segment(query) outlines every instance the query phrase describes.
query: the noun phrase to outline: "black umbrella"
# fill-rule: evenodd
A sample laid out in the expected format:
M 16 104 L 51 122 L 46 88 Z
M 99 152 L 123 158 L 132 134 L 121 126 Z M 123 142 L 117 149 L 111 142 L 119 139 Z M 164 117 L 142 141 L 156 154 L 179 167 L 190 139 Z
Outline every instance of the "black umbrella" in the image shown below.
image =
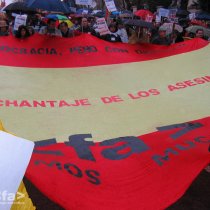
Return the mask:
M 177 17 L 185 17 L 189 15 L 191 13 L 186 10 L 179 9 L 176 14 Z
M 142 20 L 136 19 L 125 19 L 127 20 L 123 20 L 123 23 L 126 25 L 135 26 L 147 28 L 151 29 L 154 28 L 153 24 L 151 22 L 147 22 Z
M 3 10 L 4 11 L 14 13 L 12 12 L 17 13 L 37 13 L 36 10 L 31 8 L 27 7 L 26 3 L 22 2 L 16 2 L 12 3 L 5 7 Z

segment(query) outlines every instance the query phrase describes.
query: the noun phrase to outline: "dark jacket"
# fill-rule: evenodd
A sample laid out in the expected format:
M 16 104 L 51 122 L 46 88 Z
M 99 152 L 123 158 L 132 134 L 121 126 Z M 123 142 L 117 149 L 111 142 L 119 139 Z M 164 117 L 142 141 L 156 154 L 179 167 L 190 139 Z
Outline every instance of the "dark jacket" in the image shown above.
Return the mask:
M 152 43 L 153 44 L 162 45 L 166 45 L 167 46 L 171 44 L 171 43 L 170 39 L 166 37 L 162 38 L 158 36 L 158 37 L 153 40 Z
M 107 34 L 104 36 L 104 40 L 111 42 L 121 42 L 121 39 L 119 35 L 115 33 L 110 33 L 112 34 Z

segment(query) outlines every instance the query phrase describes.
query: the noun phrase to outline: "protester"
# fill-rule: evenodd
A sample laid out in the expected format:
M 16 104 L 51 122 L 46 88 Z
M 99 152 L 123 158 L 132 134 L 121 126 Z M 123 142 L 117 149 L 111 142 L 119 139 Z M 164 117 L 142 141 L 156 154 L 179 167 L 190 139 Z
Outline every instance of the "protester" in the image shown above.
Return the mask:
M 30 26 L 32 26 L 34 28 L 35 32 L 39 32 L 42 27 L 47 25 L 43 20 L 42 16 L 39 14 L 37 14 L 30 19 L 32 19 L 29 25 Z
M 9 35 L 8 26 L 7 22 L 4 20 L 0 20 L 0 36 L 8 36 Z
M 15 35 L 15 37 L 21 39 L 25 39 L 29 37 L 30 35 L 29 31 L 27 27 L 23 25 L 20 25 L 18 28 L 18 30 Z
M 185 39 L 189 40 L 190 39 L 194 38 L 195 36 L 195 34 L 191 32 L 186 31 L 184 35 Z
M 153 41 L 152 39 L 152 44 L 162 45 L 166 45 L 167 46 L 171 44 L 171 43 L 170 39 L 166 36 L 166 30 L 163 28 L 159 28 L 158 34 L 158 38 L 157 36 Z
M 89 24 L 87 18 L 82 18 L 79 30 L 81 33 L 87 33 L 91 34 L 92 30 L 92 29 Z
M 57 36 L 62 37 L 61 31 L 60 30 L 56 28 L 56 20 L 52 19 L 48 19 L 47 24 L 47 26 L 44 26 L 40 29 L 39 34 L 41 34 L 53 36 Z
M 74 31 L 69 29 L 68 26 L 69 25 L 65 22 L 61 22 L 58 27 L 59 30 L 61 31 L 62 37 L 66 37 L 66 38 L 70 37 L 74 37 Z
M 195 38 L 200 38 L 206 40 L 208 40 L 208 36 L 207 38 L 204 34 L 204 30 L 202 29 L 197 29 L 195 34 Z
M 160 15 L 160 16 L 160 17 L 153 21 L 153 27 L 149 27 L 145 26 L 138 25 L 130 26 L 134 28 L 138 28 L 138 31 L 132 32 L 132 35 L 128 34 L 126 29 L 127 25 L 125 27 L 123 24 L 123 20 L 119 17 L 110 18 L 110 15 L 107 19 L 107 24 L 110 24 L 110 34 L 105 36 L 101 36 L 98 30 L 96 21 L 97 17 L 91 16 L 83 15 L 78 17 L 72 14 L 72 22 L 75 24 L 69 30 L 67 24 L 60 24 L 58 29 L 56 28 L 55 19 L 49 19 L 47 25 L 43 18 L 44 18 L 44 14 L 36 14 L 28 15 L 27 21 L 27 25 L 33 28 L 28 28 L 31 35 L 35 32 L 39 32 L 41 34 L 45 34 L 55 36 L 69 37 L 73 37 L 82 33 L 87 33 L 95 36 L 99 38 L 104 39 L 111 42 L 136 43 L 150 43 L 162 45 L 169 45 L 172 43 L 176 43 L 181 41 L 185 40 L 197 37 L 208 40 L 208 37 L 204 36 L 203 31 L 199 30 L 196 34 L 193 30 L 193 33 L 189 32 L 182 37 L 182 34 L 178 33 L 179 32 L 173 30 L 173 32 L 169 34 L 167 29 L 167 36 L 163 29 L 158 30 L 165 21 L 170 23 L 174 23 L 174 21 L 179 21 L 175 23 L 185 28 L 184 29 L 190 26 L 190 24 L 197 25 L 201 25 L 205 27 L 209 26 L 207 21 L 184 18 L 180 18 L 177 14 L 177 17 L 172 16 L 171 18 L 169 14 L 168 17 L 164 17 L 159 14 L 159 11 L 152 14 Z M 171 6 L 180 7 L 180 0 L 173 0 Z M 5 14 L 0 13 L 0 21 L 5 20 Z M 8 23 L 6 22 L 7 28 L 6 33 L 2 32 L 0 33 L 3 34 L 8 35 Z M 144 10 L 146 7 L 149 11 L 148 5 L 144 6 Z M 151 22 L 147 18 L 146 21 Z M 170 10 L 167 11 L 170 13 Z
M 89 22 L 89 26 L 92 28 L 94 28 L 96 22 L 96 18 L 95 17 L 91 17 Z
M 72 27 L 73 30 L 79 30 L 80 28 L 79 20 L 77 19 L 72 19 L 74 20 L 70 20 L 72 21 L 74 25 Z
M 172 44 L 177 43 L 184 41 L 184 40 L 181 34 L 176 30 L 174 30 L 171 35 L 170 38 L 171 36 L 171 42 Z
M 118 29 L 117 33 L 120 37 L 122 42 L 124 43 L 128 43 L 128 35 L 126 30 L 122 22 L 123 21 L 118 21 Z
M 29 26 L 27 27 L 30 35 L 31 37 L 35 32 L 34 28 L 31 26 Z
M 150 37 L 151 40 L 153 40 L 158 37 L 159 33 L 159 27 L 162 25 L 160 24 L 162 23 L 153 21 L 152 24 L 153 24 L 153 28 L 151 29 L 149 29 Z
M 109 27 L 110 33 L 105 35 L 104 39 L 107 41 L 112 42 L 121 42 L 121 39 L 117 32 L 118 30 L 116 25 L 114 24 L 110 24 Z

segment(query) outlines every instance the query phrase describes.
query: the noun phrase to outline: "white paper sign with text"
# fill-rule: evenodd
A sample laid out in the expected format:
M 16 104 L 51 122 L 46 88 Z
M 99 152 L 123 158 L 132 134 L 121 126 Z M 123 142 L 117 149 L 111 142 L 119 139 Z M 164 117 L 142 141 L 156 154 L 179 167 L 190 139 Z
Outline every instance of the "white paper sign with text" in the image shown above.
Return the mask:
M 92 5 L 93 1 L 92 3 L 92 0 L 76 0 L 76 4 L 79 5 Z
M 22 25 L 26 25 L 27 17 L 27 15 L 18 15 L 15 17 L 14 30 L 18 30 L 19 26 Z
M 106 22 L 105 18 L 98 18 L 97 21 L 97 29 L 100 35 L 103 35 L 111 33 L 110 32 Z
M 22 180 L 31 157 L 33 150 L 34 146 L 34 142 L 26 140 L 22 138 L 17 137 L 2 131 L 0 131 L 0 181 L 0 209 L 9 210 L 10 210 L 12 204 L 16 194 L 19 186 Z M 18 197 L 16 198 L 20 198 L 24 197 L 24 194 L 19 195 L 20 194 L 19 192 Z
M 117 11 L 115 4 L 113 0 L 104 0 L 107 8 L 109 12 L 112 12 Z

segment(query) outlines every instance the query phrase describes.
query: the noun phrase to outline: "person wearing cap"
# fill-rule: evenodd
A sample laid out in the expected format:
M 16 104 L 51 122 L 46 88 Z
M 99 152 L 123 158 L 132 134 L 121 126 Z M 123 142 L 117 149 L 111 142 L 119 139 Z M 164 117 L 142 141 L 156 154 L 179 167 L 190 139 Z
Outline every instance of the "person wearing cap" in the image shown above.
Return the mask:
M 158 32 L 158 36 L 154 39 L 153 39 L 151 43 L 154 44 L 161 45 L 165 45 L 167 46 L 171 44 L 171 42 L 169 38 L 167 37 L 166 33 L 166 29 L 160 27 Z
M 5 20 L 0 20 L 0 36 L 8 36 L 9 35 L 8 26 Z

